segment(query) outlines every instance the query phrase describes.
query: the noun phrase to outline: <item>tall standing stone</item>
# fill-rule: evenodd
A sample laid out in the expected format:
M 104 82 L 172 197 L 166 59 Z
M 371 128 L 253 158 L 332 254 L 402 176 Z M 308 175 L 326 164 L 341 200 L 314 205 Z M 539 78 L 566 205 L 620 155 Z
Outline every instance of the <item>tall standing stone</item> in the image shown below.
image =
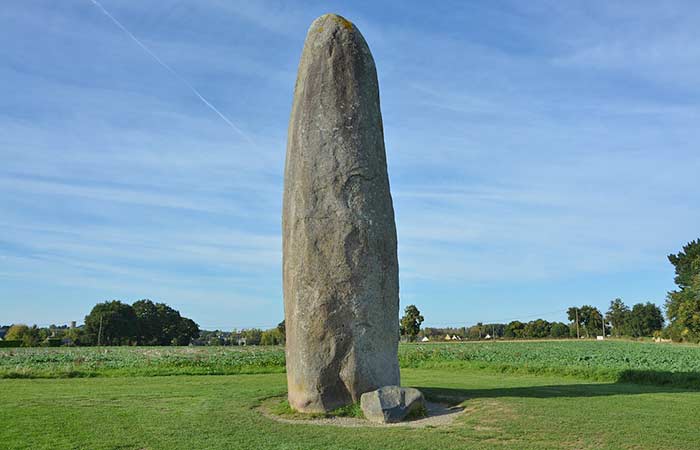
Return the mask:
M 314 20 L 308 32 L 299 66 L 288 133 L 283 206 L 283 278 L 286 328 L 286 357 L 289 402 L 294 409 L 306 412 L 328 411 L 359 400 L 362 394 L 382 386 L 399 384 L 398 349 L 398 268 L 396 231 L 387 170 L 376 68 L 368 46 L 360 32 L 352 23 L 337 15 L 329 14 Z

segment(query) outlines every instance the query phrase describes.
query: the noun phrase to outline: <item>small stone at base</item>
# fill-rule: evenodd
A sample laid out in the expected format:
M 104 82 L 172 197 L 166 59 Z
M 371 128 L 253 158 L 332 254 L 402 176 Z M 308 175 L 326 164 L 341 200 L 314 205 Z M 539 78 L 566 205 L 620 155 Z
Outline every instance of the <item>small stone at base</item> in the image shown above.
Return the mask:
M 418 389 L 412 388 L 403 388 L 399 386 L 385 386 L 374 391 L 367 392 L 362 395 L 360 401 L 362 410 L 366 418 L 372 422 L 381 423 L 394 423 L 399 422 L 406 418 L 411 412 L 417 409 L 426 407 L 425 400 L 422 393 Z

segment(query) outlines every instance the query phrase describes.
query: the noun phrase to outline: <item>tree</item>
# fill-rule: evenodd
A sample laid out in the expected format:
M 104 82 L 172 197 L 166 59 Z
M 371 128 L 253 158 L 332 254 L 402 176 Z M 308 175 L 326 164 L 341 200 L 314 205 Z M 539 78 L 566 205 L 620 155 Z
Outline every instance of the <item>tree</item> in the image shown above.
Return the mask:
M 606 316 L 607 321 L 612 325 L 612 332 L 615 336 L 619 337 L 623 335 L 629 334 L 628 323 L 630 314 L 630 310 L 619 297 L 610 302 L 610 306 Z
M 284 320 L 277 325 L 277 329 L 279 333 L 279 337 L 280 341 L 279 344 L 284 345 L 286 341 L 286 327 L 285 320 Z
M 10 327 L 5 336 L 5 340 L 18 340 L 22 342 L 22 347 L 32 347 L 37 346 L 46 338 L 46 333 L 42 334 L 36 325 L 30 327 L 24 324 L 15 324 Z
M 444 335 L 445 334 L 441 329 L 432 327 L 426 327 L 421 330 L 421 334 L 429 338 L 432 338 Z
M 577 318 L 580 326 L 586 337 L 594 336 L 603 332 L 604 317 L 598 308 L 588 305 L 584 305 L 580 307 L 570 307 L 567 312 L 569 320 L 575 323 Z
M 522 333 L 523 337 L 530 338 L 544 338 L 550 336 L 551 324 L 547 321 L 542 319 L 538 319 L 529 322 L 525 325 Z
M 153 303 L 151 300 L 146 299 L 135 302 L 133 306 L 137 321 L 137 341 L 139 345 L 188 345 L 191 341 L 199 335 L 199 328 L 197 324 L 190 319 L 182 317 L 178 311 L 163 303 Z
M 477 324 L 467 328 L 465 333 L 467 338 L 471 340 L 480 340 L 482 337 L 483 325 L 480 321 Z M 453 333 L 449 333 L 448 331 L 448 334 L 455 334 Z
M 504 332 L 504 337 L 510 339 L 519 338 L 523 338 L 523 331 L 525 326 L 522 322 L 515 320 L 517 321 L 512 321 L 506 325 Z
M 409 340 L 413 341 L 420 331 L 420 327 L 424 319 L 417 307 L 414 305 L 410 305 L 405 308 L 405 313 L 400 322 L 400 332 L 402 336 L 406 336 Z
M 674 281 L 681 290 L 691 286 L 700 271 L 700 238 L 686 244 L 678 254 L 667 255 L 669 260 L 675 269 L 675 276 Z
M 65 331 L 64 337 L 70 341 L 68 345 L 75 346 L 89 345 L 90 341 L 87 336 L 83 328 L 79 328 L 70 328 Z
M 86 333 L 89 337 L 91 343 L 102 345 L 121 345 L 130 344 L 136 341 L 137 335 L 137 319 L 133 307 L 120 301 L 114 300 L 108 302 L 98 303 L 85 318 L 85 329 Z
M 224 345 L 225 340 L 221 338 L 218 334 L 214 333 L 212 334 L 211 334 L 207 342 L 207 345 L 212 346 L 220 346 Z
M 246 345 L 259 345 L 261 342 L 263 331 L 254 327 L 253 329 L 244 330 L 243 329 L 241 333 L 246 340 Z
M 284 339 L 283 336 L 278 328 L 273 328 L 262 332 L 260 341 L 260 345 L 279 345 L 284 343 Z
M 681 291 L 669 293 L 666 305 L 667 311 L 667 316 L 670 322 L 669 329 L 672 339 L 679 341 L 683 341 L 696 342 L 700 341 L 700 277 L 698 277 L 698 281 Z
M 492 340 L 498 337 L 502 337 L 505 329 L 505 324 L 495 323 L 488 324 L 483 324 L 483 328 L 487 334 L 491 335 Z
M 570 307 L 567 311 L 567 315 L 568 319 L 572 324 L 571 330 L 572 336 L 575 330 L 575 335 L 577 338 L 580 337 L 580 323 L 581 325 L 580 316 L 581 316 L 580 312 L 580 308 L 576 307 Z
M 674 280 L 679 289 L 668 293 L 666 301 L 666 308 L 671 336 L 676 340 L 700 341 L 700 238 L 686 244 L 678 254 L 668 256 L 669 261 L 674 265 L 676 275 Z
M 629 327 L 632 337 L 648 337 L 653 335 L 656 331 L 660 331 L 663 327 L 664 321 L 662 312 L 658 306 L 648 301 L 645 305 L 641 303 L 634 305 L 629 316 Z
M 132 307 L 136 316 L 137 332 L 137 345 L 162 345 L 160 341 L 162 334 L 161 318 L 157 307 L 151 300 L 140 300 L 133 303 Z
M 22 340 L 29 329 L 28 325 L 22 324 L 15 324 L 10 327 L 5 336 L 4 340 Z
M 170 345 L 174 342 L 179 342 L 189 343 L 189 336 L 178 336 L 181 329 L 182 317 L 178 311 L 163 303 L 156 303 L 156 307 L 158 312 L 158 316 L 160 320 L 161 333 L 161 337 L 159 340 L 159 345 Z
M 605 325 L 605 321 L 603 313 L 598 308 L 587 305 L 583 305 L 582 309 L 585 319 L 583 323 L 588 336 L 604 335 L 607 335 L 607 326 Z
M 171 343 L 173 345 L 188 345 L 195 339 L 199 336 L 200 332 L 199 326 L 192 319 L 181 317 L 177 325 L 176 330 L 175 336 L 172 338 Z
M 570 327 L 565 324 L 561 322 L 555 322 L 551 324 L 550 332 L 550 336 L 554 338 L 559 338 L 568 337 L 570 334 Z

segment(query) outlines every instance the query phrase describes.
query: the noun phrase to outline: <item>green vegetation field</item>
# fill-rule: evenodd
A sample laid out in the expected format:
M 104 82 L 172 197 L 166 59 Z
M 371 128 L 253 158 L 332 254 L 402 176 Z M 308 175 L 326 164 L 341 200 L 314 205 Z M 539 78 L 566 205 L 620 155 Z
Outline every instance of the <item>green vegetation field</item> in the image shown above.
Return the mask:
M 464 406 L 467 410 L 449 426 L 419 429 L 321 426 L 307 423 L 284 424 L 265 417 L 255 408 L 268 398 L 285 394 L 284 353 L 280 347 L 234 348 L 229 347 L 175 348 L 152 348 L 3 349 L 0 354 L 0 447 L 4 449 L 359 449 L 641 449 L 679 449 L 700 448 L 696 414 L 700 409 L 700 390 L 696 384 L 700 370 L 700 347 L 629 342 L 553 341 L 401 345 L 402 385 L 419 387 L 431 399 Z
M 400 362 L 402 368 L 449 368 L 466 367 L 508 372 L 566 375 L 598 381 L 629 381 L 656 384 L 671 384 L 681 387 L 700 387 L 700 346 L 645 343 L 626 341 L 534 341 L 514 342 L 503 342 L 404 344 L 400 346 Z M 57 378 L 111 376 L 216 375 L 283 372 L 284 368 L 284 351 L 281 347 L 77 347 L 73 348 L 34 348 L 0 349 L 0 378 Z

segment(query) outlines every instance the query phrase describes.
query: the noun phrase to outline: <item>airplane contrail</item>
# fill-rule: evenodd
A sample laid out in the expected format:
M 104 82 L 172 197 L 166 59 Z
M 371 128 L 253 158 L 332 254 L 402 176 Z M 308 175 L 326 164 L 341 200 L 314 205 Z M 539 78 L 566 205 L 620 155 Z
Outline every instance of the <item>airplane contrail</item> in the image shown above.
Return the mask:
M 249 136 L 245 133 L 209 101 L 189 82 L 169 65 L 162 60 L 144 44 L 120 22 L 104 8 L 102 4 L 96 0 L 89 0 L 98 8 L 121 30 L 160 65 L 176 77 L 186 86 L 209 108 L 214 112 L 235 131 L 250 143 L 253 143 Z

